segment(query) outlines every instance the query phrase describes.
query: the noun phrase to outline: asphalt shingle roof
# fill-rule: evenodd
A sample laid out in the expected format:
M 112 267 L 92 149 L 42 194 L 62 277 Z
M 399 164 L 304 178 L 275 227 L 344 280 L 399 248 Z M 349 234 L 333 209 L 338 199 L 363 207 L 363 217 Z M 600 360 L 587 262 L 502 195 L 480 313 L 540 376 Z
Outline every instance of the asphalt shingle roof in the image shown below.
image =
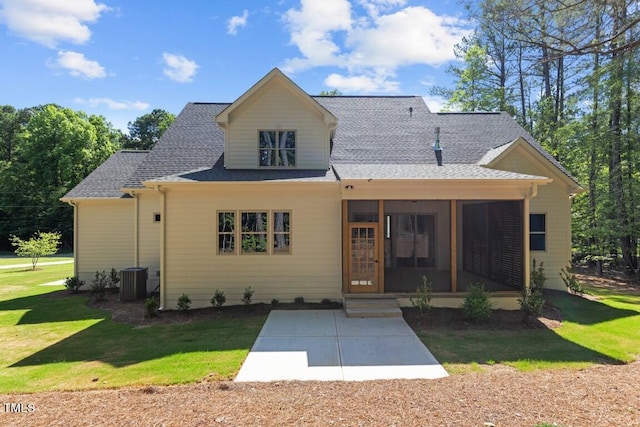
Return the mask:
M 333 166 L 340 179 L 396 179 L 423 180 L 473 180 L 478 179 L 487 180 L 543 180 L 548 178 L 544 177 L 487 168 L 478 165 L 458 164 L 448 164 L 443 166 L 418 164 L 386 164 L 382 165 L 364 164 L 337 164 Z
M 362 171 L 371 172 L 371 168 L 358 169 L 353 165 L 388 165 L 378 171 L 388 179 L 410 179 L 421 174 L 446 173 L 455 170 L 451 168 L 420 169 L 401 165 L 437 165 L 432 147 L 435 138 L 435 128 L 439 127 L 445 165 L 480 165 L 500 154 L 515 139 L 522 137 L 560 170 L 572 179 L 570 174 L 506 113 L 431 113 L 421 97 L 413 96 L 378 97 L 374 96 L 319 96 L 313 98 L 339 119 L 332 143 L 331 164 L 339 171 L 351 171 L 357 176 Z M 231 104 L 225 103 L 188 103 L 149 154 L 137 157 L 139 164 L 130 163 L 125 174 L 110 160 L 95 172 L 108 183 L 102 184 L 92 174 L 66 197 L 116 197 L 116 188 L 141 188 L 144 181 L 164 182 L 223 181 L 328 181 L 337 179 L 331 171 L 275 170 L 225 170 L 223 161 L 224 131 L 216 125 L 214 117 Z M 489 169 L 455 169 L 462 176 L 480 176 Z
M 114 154 L 75 187 L 65 195 L 63 199 L 84 198 L 121 198 L 130 196 L 123 194 L 121 189 L 130 176 L 136 171 L 139 166 L 150 153 L 147 151 L 139 151 L 123 150 Z

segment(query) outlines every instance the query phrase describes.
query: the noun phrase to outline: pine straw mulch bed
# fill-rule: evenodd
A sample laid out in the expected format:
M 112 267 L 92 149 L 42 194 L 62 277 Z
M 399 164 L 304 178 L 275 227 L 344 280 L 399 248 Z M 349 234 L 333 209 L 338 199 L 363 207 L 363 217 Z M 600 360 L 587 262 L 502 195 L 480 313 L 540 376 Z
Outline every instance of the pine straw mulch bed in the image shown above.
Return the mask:
M 626 365 L 596 365 L 582 370 L 554 369 L 522 372 L 498 364 L 484 371 L 462 374 L 435 380 L 396 380 L 361 382 L 305 382 L 243 383 L 203 381 L 193 385 L 132 387 L 108 390 L 0 395 L 0 426 L 58 426 L 81 425 L 122 426 L 298 426 L 533 426 L 544 423 L 566 426 L 640 426 L 640 360 Z M 195 310 L 189 315 L 162 313 L 158 319 L 144 320 L 140 302 L 129 306 L 141 311 L 127 319 L 141 327 L 160 322 L 182 322 L 215 316 L 242 316 L 268 313 L 270 307 L 265 305 L 237 308 Z M 552 309 L 539 318 L 522 325 L 520 312 L 498 312 L 487 327 L 504 328 L 558 327 L 561 321 L 560 312 Z M 429 316 L 429 324 L 420 324 L 424 328 L 446 323 L 450 326 L 457 311 L 435 310 Z M 126 321 L 113 299 L 92 305 L 111 310 L 115 321 Z M 34 412 L 10 413 L 5 408 L 4 403 L 32 403 Z M 424 321 L 409 310 L 404 311 L 408 323 Z M 484 326 L 470 325 L 457 318 L 457 328 L 478 328 Z M 616 286 L 607 280 L 603 285 Z

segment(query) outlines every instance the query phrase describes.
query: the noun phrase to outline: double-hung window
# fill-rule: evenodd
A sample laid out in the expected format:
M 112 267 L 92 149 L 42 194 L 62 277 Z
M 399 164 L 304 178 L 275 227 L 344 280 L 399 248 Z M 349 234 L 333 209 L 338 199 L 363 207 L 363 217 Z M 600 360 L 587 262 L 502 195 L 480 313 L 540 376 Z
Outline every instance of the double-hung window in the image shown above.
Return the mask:
M 259 130 L 259 167 L 266 167 L 291 168 L 296 167 L 296 132 L 293 130 Z
M 291 211 L 239 211 L 227 210 L 217 212 L 217 236 L 218 254 L 276 254 L 291 254 Z
M 530 251 L 546 251 L 546 214 L 530 214 Z

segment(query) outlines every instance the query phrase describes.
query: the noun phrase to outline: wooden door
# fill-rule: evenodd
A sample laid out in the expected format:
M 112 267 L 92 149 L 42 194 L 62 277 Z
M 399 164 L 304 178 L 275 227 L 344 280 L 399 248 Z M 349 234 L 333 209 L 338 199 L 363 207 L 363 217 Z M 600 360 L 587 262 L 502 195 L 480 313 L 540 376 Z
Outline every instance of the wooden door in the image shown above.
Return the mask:
M 348 287 L 350 293 L 373 293 L 378 292 L 379 276 L 378 247 L 378 241 L 377 224 L 367 223 L 351 223 L 349 226 L 349 278 Z

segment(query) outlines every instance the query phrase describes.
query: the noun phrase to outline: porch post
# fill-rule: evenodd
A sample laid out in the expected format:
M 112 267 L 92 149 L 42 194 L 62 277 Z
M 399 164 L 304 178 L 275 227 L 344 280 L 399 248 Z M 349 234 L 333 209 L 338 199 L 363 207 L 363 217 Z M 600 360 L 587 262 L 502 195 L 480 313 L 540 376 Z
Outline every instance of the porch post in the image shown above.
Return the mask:
M 349 243 L 348 228 L 348 200 L 342 200 L 342 290 L 343 294 L 348 292 L 349 263 L 348 262 Z
M 524 249 L 523 247 L 524 261 L 524 286 L 529 288 L 531 262 L 530 257 L 530 195 L 527 195 L 523 201 L 523 241 Z
M 450 269 L 451 291 L 453 293 L 457 292 L 457 200 L 450 200 L 450 219 L 451 223 L 450 228 L 451 231 L 450 242 L 451 251 L 450 256 Z
M 385 239 L 384 230 L 385 219 L 384 214 L 384 200 L 379 200 L 378 203 L 378 234 L 377 238 L 378 244 L 377 264 L 378 274 L 378 293 L 384 293 L 384 268 L 385 264 L 384 255 L 385 255 L 384 248 L 384 243 Z

